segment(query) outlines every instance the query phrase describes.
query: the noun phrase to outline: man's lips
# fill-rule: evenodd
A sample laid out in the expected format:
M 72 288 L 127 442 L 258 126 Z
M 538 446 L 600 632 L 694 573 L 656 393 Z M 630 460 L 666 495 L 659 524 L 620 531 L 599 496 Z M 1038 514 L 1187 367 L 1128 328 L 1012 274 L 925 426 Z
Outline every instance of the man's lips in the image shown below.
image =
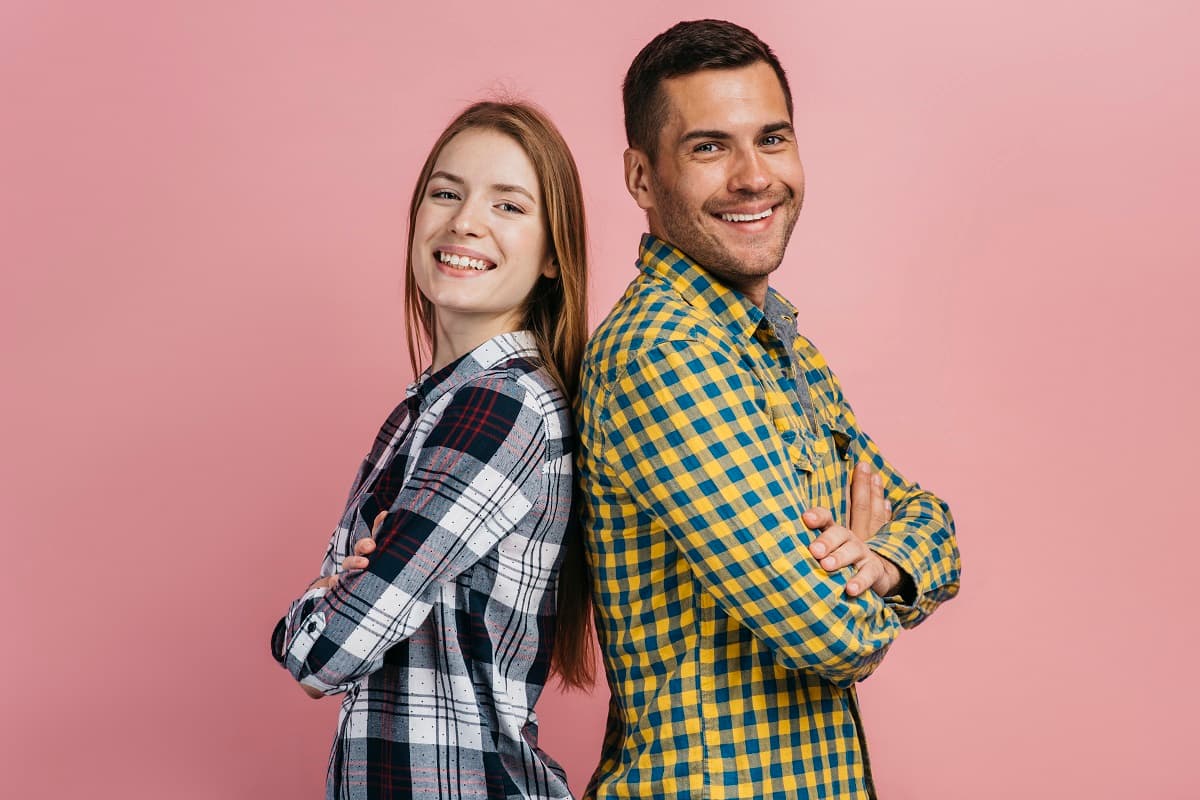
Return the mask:
M 760 195 L 756 197 L 728 197 L 724 203 L 714 202 L 705 209 L 710 215 L 726 223 L 743 224 L 770 220 L 792 196 L 788 193 L 782 192 L 774 195 Z
M 727 222 L 743 223 L 748 222 L 752 222 L 767 218 L 773 215 L 775 206 L 772 206 L 760 211 L 735 211 L 721 212 L 715 215 Z

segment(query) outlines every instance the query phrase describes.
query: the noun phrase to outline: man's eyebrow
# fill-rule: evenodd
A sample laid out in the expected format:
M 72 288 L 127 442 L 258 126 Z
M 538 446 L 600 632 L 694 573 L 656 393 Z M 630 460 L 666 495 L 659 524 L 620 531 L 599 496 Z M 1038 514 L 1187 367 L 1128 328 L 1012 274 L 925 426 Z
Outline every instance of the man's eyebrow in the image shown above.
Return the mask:
M 536 204 L 536 200 L 530 191 L 519 185 L 515 184 L 492 184 L 491 189 L 498 193 L 517 193 L 523 195 Z M 430 174 L 431 183 L 434 179 L 439 179 L 462 186 L 466 186 L 466 181 L 461 177 L 443 170 L 438 170 Z
M 701 139 L 710 139 L 725 140 L 732 137 L 728 132 L 719 130 L 711 129 L 713 130 L 695 130 L 687 132 L 680 140 L 681 144 L 689 141 Z
M 722 141 L 733 138 L 729 132 L 716 129 L 701 129 L 690 131 L 680 138 L 681 144 L 691 141 L 705 139 Z M 784 120 L 769 123 L 761 127 L 758 134 L 759 136 L 780 132 L 793 132 L 793 126 L 791 122 Z

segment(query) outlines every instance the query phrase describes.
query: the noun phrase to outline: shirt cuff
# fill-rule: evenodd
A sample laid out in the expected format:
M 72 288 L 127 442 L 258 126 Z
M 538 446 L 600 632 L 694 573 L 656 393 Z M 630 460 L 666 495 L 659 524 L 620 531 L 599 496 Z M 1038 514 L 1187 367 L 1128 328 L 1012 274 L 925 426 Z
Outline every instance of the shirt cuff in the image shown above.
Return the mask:
M 270 645 L 272 657 L 280 664 L 284 664 L 286 656 L 285 654 L 284 643 L 286 636 L 286 619 L 281 617 L 277 623 L 271 635 Z
M 327 593 L 327 589 L 323 587 L 314 587 L 306 591 L 300 598 L 293 602 L 288 614 L 279 620 L 272 632 L 271 639 L 271 652 L 274 659 L 286 667 L 287 656 L 299 632 L 299 628 L 312 613 L 316 600 L 322 597 Z
M 901 573 L 901 580 L 894 593 L 883 598 L 886 605 L 895 612 L 903 625 L 916 620 L 922 615 L 918 605 L 920 594 L 920 576 L 906 548 L 899 546 L 891 538 L 881 534 L 867 541 L 868 547 L 878 555 L 893 563 Z

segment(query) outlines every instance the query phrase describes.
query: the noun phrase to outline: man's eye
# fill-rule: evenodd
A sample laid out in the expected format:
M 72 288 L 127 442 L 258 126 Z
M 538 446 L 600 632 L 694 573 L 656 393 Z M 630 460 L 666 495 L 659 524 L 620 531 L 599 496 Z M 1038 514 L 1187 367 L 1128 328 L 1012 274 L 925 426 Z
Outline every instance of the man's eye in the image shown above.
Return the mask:
M 693 152 L 708 153 L 716 152 L 718 148 L 717 142 L 706 142 L 696 146 Z
M 785 139 L 781 136 L 775 135 L 768 135 L 762 141 L 763 146 L 776 146 L 784 143 Z

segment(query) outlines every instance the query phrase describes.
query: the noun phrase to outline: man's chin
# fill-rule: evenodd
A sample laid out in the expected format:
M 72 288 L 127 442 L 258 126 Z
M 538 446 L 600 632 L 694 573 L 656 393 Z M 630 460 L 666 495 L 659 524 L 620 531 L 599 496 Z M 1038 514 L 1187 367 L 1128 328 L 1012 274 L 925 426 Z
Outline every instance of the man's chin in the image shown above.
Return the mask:
M 754 233 L 731 232 L 723 227 L 709 229 L 711 240 L 727 257 L 743 264 L 748 268 L 753 264 L 759 265 L 774 259 L 774 265 L 768 267 L 767 272 L 774 268 L 782 259 L 782 255 L 786 245 L 786 240 L 780 242 L 779 230 L 770 230 Z
M 772 273 L 780 266 L 783 256 L 783 249 L 774 242 L 770 242 L 757 246 L 750 244 L 744 244 L 740 247 L 725 249 L 734 270 L 748 276 L 766 276 Z

